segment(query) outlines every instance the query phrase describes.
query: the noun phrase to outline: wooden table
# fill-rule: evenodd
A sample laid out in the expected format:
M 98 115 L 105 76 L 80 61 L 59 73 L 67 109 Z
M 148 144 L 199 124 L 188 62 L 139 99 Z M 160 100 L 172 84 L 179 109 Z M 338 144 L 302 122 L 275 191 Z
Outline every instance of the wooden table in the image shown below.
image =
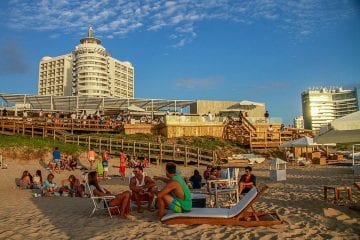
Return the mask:
M 340 199 L 340 195 L 341 191 L 346 191 L 348 196 L 348 199 L 351 200 L 352 196 L 352 191 L 351 187 L 345 186 L 324 186 L 324 198 L 325 202 L 327 200 L 327 196 L 328 190 L 330 190 L 334 191 L 334 198 L 335 202 L 339 201 Z

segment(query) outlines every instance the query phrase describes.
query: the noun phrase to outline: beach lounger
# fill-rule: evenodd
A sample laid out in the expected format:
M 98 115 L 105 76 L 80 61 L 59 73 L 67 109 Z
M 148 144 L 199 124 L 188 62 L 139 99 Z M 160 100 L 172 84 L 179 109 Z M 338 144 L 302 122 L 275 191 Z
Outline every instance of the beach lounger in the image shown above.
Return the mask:
M 254 203 L 258 198 L 268 187 L 266 186 L 259 192 L 255 186 L 242 198 L 238 204 L 233 207 L 229 209 L 221 208 L 193 208 L 191 212 L 181 213 L 169 213 L 164 216 L 161 221 L 166 224 L 185 224 L 189 225 L 198 224 L 223 225 L 235 225 L 247 227 L 260 226 L 267 226 L 279 224 L 282 224 L 282 221 L 278 215 L 274 212 L 256 212 L 253 206 Z
M 116 197 L 114 196 L 94 196 L 93 192 L 90 189 L 88 182 L 86 182 L 86 186 L 88 191 L 89 191 L 90 197 L 91 200 L 94 206 L 94 207 L 90 215 L 90 217 L 92 217 L 96 211 L 102 211 L 106 210 L 112 219 L 112 215 L 116 214 L 117 215 L 121 214 L 120 213 L 120 208 L 119 210 L 118 206 L 112 206 L 114 207 L 109 206 L 108 201 Z

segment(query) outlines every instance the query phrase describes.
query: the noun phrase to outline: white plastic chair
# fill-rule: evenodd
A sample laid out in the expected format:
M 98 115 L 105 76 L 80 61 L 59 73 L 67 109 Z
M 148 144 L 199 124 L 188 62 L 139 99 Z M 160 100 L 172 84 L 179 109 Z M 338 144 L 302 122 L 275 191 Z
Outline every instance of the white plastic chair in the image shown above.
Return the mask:
M 208 193 L 210 197 L 210 202 L 214 202 L 214 204 L 213 204 L 216 208 L 220 207 L 219 198 L 221 196 L 228 196 L 227 200 L 230 205 L 236 205 L 239 200 L 238 179 L 238 169 L 236 169 L 235 167 L 233 176 L 231 176 L 229 167 L 227 170 L 227 178 L 225 179 L 207 180 L 207 187 Z M 228 186 L 224 188 L 219 187 L 220 184 L 220 186 L 224 184 Z M 214 200 L 211 199 L 214 197 Z
M 93 192 L 91 190 L 89 185 L 87 181 L 85 181 L 88 192 L 89 190 L 90 198 L 94 206 L 94 207 L 90 215 L 90 217 L 92 217 L 96 211 L 101 211 L 106 210 L 112 219 L 112 214 L 111 210 L 114 209 L 115 209 L 116 213 L 119 214 L 120 214 L 120 210 L 118 206 L 109 206 L 108 201 L 115 198 L 115 196 L 94 196 Z

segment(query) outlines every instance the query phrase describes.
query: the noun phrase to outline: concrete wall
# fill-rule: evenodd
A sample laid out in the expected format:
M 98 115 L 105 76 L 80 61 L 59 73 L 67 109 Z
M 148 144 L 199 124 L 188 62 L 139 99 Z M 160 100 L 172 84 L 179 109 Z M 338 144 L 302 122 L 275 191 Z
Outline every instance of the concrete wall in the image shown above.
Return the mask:
M 125 134 L 134 134 L 138 133 L 149 134 L 158 134 L 159 130 L 157 125 L 145 124 L 124 124 Z
M 166 126 L 160 130 L 161 134 L 169 138 L 188 136 L 207 136 L 222 137 L 224 128 L 224 122 L 225 118 L 214 117 L 214 118 L 210 120 L 201 116 L 165 116 L 165 122 Z
M 222 124 L 214 124 L 208 125 L 204 124 L 196 125 L 191 125 L 185 124 L 183 125 L 179 125 L 167 126 L 161 130 L 161 134 L 169 138 L 181 137 L 188 136 L 208 136 L 217 137 L 221 138 L 223 134 L 224 129 L 224 125 Z
M 219 101 L 201 100 L 197 100 L 196 102 L 190 105 L 190 113 L 192 114 L 196 114 L 201 115 L 206 114 L 210 111 L 213 114 L 217 114 L 221 111 L 232 109 L 237 110 L 241 109 L 242 111 L 247 112 L 247 116 L 250 117 L 264 117 L 265 109 L 265 104 L 261 105 L 241 105 L 239 101 Z

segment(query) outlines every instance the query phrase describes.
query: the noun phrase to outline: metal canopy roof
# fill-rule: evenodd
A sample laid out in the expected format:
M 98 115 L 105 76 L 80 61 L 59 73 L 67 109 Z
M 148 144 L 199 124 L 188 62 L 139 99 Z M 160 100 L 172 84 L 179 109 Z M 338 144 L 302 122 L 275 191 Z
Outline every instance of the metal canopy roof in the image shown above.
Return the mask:
M 76 96 L 44 96 L 20 94 L 0 94 L 1 99 L 8 104 L 30 105 L 30 109 L 41 110 L 39 109 L 54 111 L 67 111 L 67 112 L 79 110 L 100 110 L 104 111 L 111 110 L 127 110 L 128 107 L 132 105 L 146 110 L 147 111 L 157 111 L 171 109 L 175 111 L 189 106 L 191 104 L 197 102 L 194 100 L 175 100 L 153 99 L 142 99 L 138 98 L 132 99 L 125 99 L 106 97 Z

